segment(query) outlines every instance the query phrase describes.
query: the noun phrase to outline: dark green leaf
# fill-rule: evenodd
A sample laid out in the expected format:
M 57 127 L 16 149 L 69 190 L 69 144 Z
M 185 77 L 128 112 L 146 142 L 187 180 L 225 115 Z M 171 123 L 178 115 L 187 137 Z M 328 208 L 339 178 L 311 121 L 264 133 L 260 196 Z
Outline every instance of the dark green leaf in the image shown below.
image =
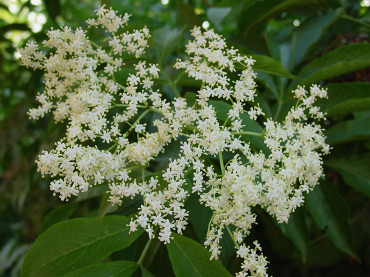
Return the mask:
M 297 77 L 292 74 L 279 62 L 267 56 L 261 55 L 252 55 L 252 58 L 256 61 L 253 66 L 254 70 L 263 72 L 268 73 L 274 75 L 285 77 L 291 79 L 297 79 Z
M 58 276 L 65 274 L 71 271 L 82 267 L 100 262 L 113 252 L 128 247 L 143 231 L 139 231 L 129 234 L 129 229 L 127 225 L 131 219 L 123 216 L 107 216 L 105 217 L 77 218 L 64 222 L 58 223 L 49 228 L 39 237 L 25 257 L 22 267 L 21 276 L 25 276 L 30 277 L 35 276 L 39 277 Z
M 188 199 L 186 203 L 186 206 L 189 211 L 189 219 L 197 236 L 199 241 L 202 243 L 205 241 L 208 227 L 208 224 L 211 219 L 212 215 L 212 211 L 209 207 L 205 207 L 199 203 L 199 197 L 198 197 L 194 194 L 192 194 Z
M 366 118 L 362 119 L 358 119 L 341 122 L 334 126 L 328 129 L 326 133 L 327 137 L 327 142 L 330 144 L 337 144 L 350 141 L 369 139 L 370 133 L 370 127 L 369 120 Z
M 271 31 L 269 28 L 266 28 L 266 30 L 264 34 L 267 46 L 271 56 L 272 56 L 272 58 L 278 61 L 281 61 L 281 56 L 279 42 L 276 33 Z
M 193 194 L 188 198 L 186 204 L 186 208 L 189 212 L 189 219 L 197 236 L 199 241 L 202 243 L 206 240 L 206 233 L 207 235 L 209 221 L 211 220 L 212 214 L 212 210 L 208 207 L 203 206 L 199 201 L 199 197 Z M 234 243 L 231 238 L 229 234 L 225 231 L 224 235 L 220 243 L 221 248 L 221 252 L 218 258 L 224 263 L 222 264 L 226 264 L 230 258 L 235 252 L 235 248 Z
M 70 202 L 72 203 L 68 203 L 56 208 L 48 214 L 45 217 L 41 226 L 40 230 L 40 234 L 42 233 L 48 228 L 54 224 L 61 221 L 68 219 L 73 213 L 77 207 L 78 203 L 74 202 Z
M 173 270 L 174 270 L 176 277 L 186 277 L 190 276 L 194 277 L 201 276 L 208 277 L 210 276 L 215 277 L 219 276 L 232 276 L 222 265 L 218 260 L 210 260 L 210 253 L 201 245 L 195 241 L 189 238 L 175 234 L 173 234 L 173 239 L 167 246 Z
M 304 79 L 304 84 L 309 84 L 324 80 L 347 73 L 359 70 L 368 67 L 370 63 L 370 44 L 363 43 L 357 44 L 347 45 L 337 49 L 322 57 L 315 60 L 303 68 L 297 77 Z
M 267 0 L 257 3 L 250 7 L 244 15 L 243 26 L 247 26 L 246 27 L 245 33 L 254 28 L 262 25 L 266 21 L 271 18 L 283 12 L 295 9 L 295 10 L 326 9 L 328 6 L 326 1 L 321 0 L 291 0 L 285 1 Z
M 293 34 L 292 43 L 292 51 L 291 62 L 293 65 L 297 64 L 302 61 L 302 59 L 309 48 L 321 37 L 323 33 L 331 23 L 335 12 L 328 12 L 324 14 L 319 14 L 311 17 L 304 21 L 296 30 Z
M 307 259 L 307 265 L 314 267 L 319 267 L 334 266 L 340 264 L 340 262 L 349 257 L 347 254 L 339 250 L 328 237 L 320 237 L 313 242 L 310 246 Z
M 354 156 L 350 158 L 343 158 L 333 159 L 325 162 L 325 164 L 335 170 L 340 173 L 344 180 L 346 184 L 361 192 L 370 197 L 370 154 L 365 154 L 361 155 Z
M 306 216 L 304 208 L 298 208 L 294 213 L 290 215 L 288 223 L 279 224 L 279 226 L 285 236 L 289 238 L 295 246 L 300 252 L 302 254 L 303 262 L 306 262 L 307 258 L 308 245 L 309 241 L 309 235 L 307 229 L 306 223 L 305 222 Z
M 60 14 L 61 6 L 59 0 L 44 0 L 45 7 L 51 19 L 55 20 L 56 17 Z
M 354 112 L 366 110 L 370 109 L 370 83 L 331 83 L 326 86 L 328 93 L 328 99 L 320 99 L 317 103 L 325 113 L 330 116 L 340 115 Z
M 278 89 L 272 77 L 268 74 L 261 72 L 260 71 L 257 75 L 257 81 L 263 84 L 266 88 L 272 92 L 276 100 L 277 99 L 279 98 L 279 94 Z
M 187 25 L 187 27 L 192 28 L 195 26 L 200 26 L 201 24 L 201 22 L 198 16 L 195 14 L 194 9 L 191 5 L 183 4 L 182 1 L 176 1 L 176 6 L 178 13 L 179 17 L 182 19 L 183 23 Z
M 156 53 L 159 64 L 162 64 L 166 59 L 173 51 L 181 38 L 184 29 L 180 30 L 174 29 L 169 29 L 171 28 L 167 26 L 160 29 L 155 30 L 153 34 L 154 38 L 155 46 Z
M 313 191 L 308 194 L 307 199 L 307 207 L 315 222 L 321 229 L 326 229 L 326 235 L 330 238 L 337 248 L 350 255 L 357 258 L 358 256 L 354 251 L 351 244 L 351 234 L 348 222 L 348 208 L 341 196 L 331 183 L 325 181 L 318 185 L 317 185 Z
M 137 267 L 137 263 L 129 261 L 113 261 L 115 262 L 110 262 L 99 264 L 95 264 L 76 270 L 65 275 L 62 277 L 83 277 L 87 276 L 92 277 L 130 277 L 135 271 Z
M 225 17 L 229 14 L 232 9 L 231 7 L 212 7 L 207 10 L 207 15 L 210 21 L 215 25 L 215 29 L 218 30 L 222 29 L 221 28 L 221 24 Z
M 141 268 L 142 276 L 143 277 L 154 277 L 154 275 L 150 273 L 150 271 L 145 268 L 145 267 L 141 265 L 140 268 Z

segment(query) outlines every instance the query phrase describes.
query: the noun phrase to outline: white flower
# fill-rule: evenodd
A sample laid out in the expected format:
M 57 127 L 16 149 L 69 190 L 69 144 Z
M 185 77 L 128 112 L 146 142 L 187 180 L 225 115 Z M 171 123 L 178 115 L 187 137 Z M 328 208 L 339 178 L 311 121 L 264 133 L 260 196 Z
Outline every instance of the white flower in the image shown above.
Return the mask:
M 205 243 L 211 253 L 211 258 L 217 258 L 221 250 L 220 242 L 225 232 L 233 228 L 229 235 L 233 238 L 238 256 L 243 259 L 242 270 L 237 276 L 266 276 L 267 262 L 258 243 L 254 242 L 254 248 L 243 244 L 257 218 L 252 207 L 261 206 L 280 222 L 286 222 L 293 211 L 304 202 L 303 195 L 313 189 L 322 174 L 322 155 L 329 152 L 322 129 L 315 121 L 325 116 L 314 104 L 318 98 L 328 97 L 326 91 L 314 84 L 309 92 L 299 86 L 293 93 L 297 100 L 297 105 L 293 106 L 281 123 L 267 118 L 262 133 L 251 132 L 245 111 L 253 121 L 264 113 L 258 104 L 253 103 L 256 93 L 255 74 L 252 67 L 254 60 L 240 55 L 236 49 L 227 47 L 225 40 L 212 30 L 203 33 L 198 26 L 191 31 L 193 38 L 186 46 L 187 61 L 177 60 L 175 67 L 184 70 L 189 77 L 202 81 L 202 87 L 197 91 L 195 105 L 189 106 L 184 97 L 176 97 L 170 104 L 157 88 L 154 82 L 159 76 L 159 66 L 141 61 L 133 65 L 134 71 L 122 84 L 116 81 L 113 75 L 124 67 L 122 55 L 132 54 L 139 58 L 144 52 L 150 34 L 147 28 L 125 32 L 122 28 L 128 23 L 129 15 L 120 16 L 103 5 L 97 11 L 97 17 L 87 21 L 91 28 L 103 28 L 106 33 L 107 45 L 100 47 L 90 41 L 85 31 L 80 28 L 74 31 L 69 27 L 48 31 L 48 39 L 42 44 L 51 54 L 45 55 L 34 42 L 27 43 L 24 49 L 19 50 L 24 65 L 45 71 L 44 80 L 45 90 L 36 97 L 41 106 L 29 111 L 30 118 L 37 119 L 52 111 L 55 121 L 67 121 L 66 137 L 58 142 L 53 150 L 42 152 L 37 162 L 38 168 L 42 175 L 49 175 L 55 179 L 50 184 L 50 189 L 64 201 L 97 184 L 108 183 L 111 204 L 121 204 L 123 198 L 141 195 L 143 202 L 138 213 L 129 223 L 130 233 L 143 227 L 151 238 L 155 235 L 154 230 L 158 229 L 158 238 L 165 243 L 171 242 L 171 232 L 182 233 L 187 224 L 189 214 L 185 208 L 185 202 L 190 193 L 198 193 L 201 203 L 212 210 L 213 215 L 210 221 Z M 167 150 L 169 146 L 179 145 L 177 153 L 159 173 L 149 179 L 146 170 L 160 153 Z M 268 155 L 243 138 L 243 134 L 255 134 L 262 139 L 269 151 Z M 155 113 L 155 120 L 147 128 L 142 118 Z M 224 162 L 224 152 L 228 152 L 229 160 Z M 236 72 L 241 65 L 243 70 Z

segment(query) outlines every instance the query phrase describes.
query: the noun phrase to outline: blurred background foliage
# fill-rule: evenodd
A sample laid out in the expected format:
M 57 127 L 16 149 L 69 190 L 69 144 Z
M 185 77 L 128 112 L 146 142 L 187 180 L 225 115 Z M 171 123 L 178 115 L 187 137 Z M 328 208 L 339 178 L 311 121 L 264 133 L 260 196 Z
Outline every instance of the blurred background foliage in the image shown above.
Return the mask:
M 148 26 L 153 35 L 147 58 L 160 63 L 171 78 L 176 79 L 178 73 L 171 68 L 176 58 L 182 56 L 185 43 L 189 37 L 189 29 L 196 25 L 214 29 L 225 36 L 230 44 L 256 59 L 258 90 L 261 94 L 258 101 L 267 115 L 278 119 L 283 117 L 291 105 L 289 90 L 300 84 L 320 83 L 328 88 L 329 99 L 319 103 L 329 117 L 324 124 L 327 129 L 328 142 L 333 146 L 330 156 L 325 159 L 325 177 L 320 184 L 307 198 L 306 204 L 293 214 L 288 224 L 279 225 L 262 210 L 256 210 L 259 216 L 258 224 L 252 231 L 250 239 L 259 239 L 270 262 L 269 273 L 276 276 L 370 276 L 370 270 L 370 73 L 370 57 L 369 34 L 370 21 L 369 0 L 248 0 L 244 1 L 188 0 L 141 0 L 80 1 L 64 0 L 0 0 L 0 276 L 18 276 L 23 257 L 38 235 L 54 223 L 74 217 L 113 213 L 128 215 L 134 211 L 140 200 L 134 199 L 119 209 L 109 209 L 102 189 L 98 188 L 69 203 L 62 203 L 48 190 L 48 179 L 41 179 L 34 162 L 41 150 L 48 150 L 62 134 L 61 128 L 54 125 L 49 116 L 35 123 L 27 118 L 27 110 L 35 105 L 35 95 L 42 87 L 42 74 L 20 67 L 15 50 L 23 46 L 29 38 L 39 43 L 45 38 L 47 29 L 68 25 L 74 27 L 86 25 L 84 21 L 93 15 L 93 11 L 102 3 L 119 11 L 132 14 L 129 28 Z M 196 204 L 196 199 L 189 198 L 188 205 L 193 214 L 186 235 L 200 242 L 204 240 L 204 224 L 208 224 L 209 211 Z M 154 243 L 155 254 L 146 261 L 147 268 L 156 276 L 174 276 L 165 246 Z M 111 260 L 136 260 L 146 240 L 145 234 L 127 250 L 111 255 Z M 239 269 L 240 264 L 226 238 L 221 259 L 225 267 L 233 273 Z M 184 77 L 177 83 L 183 95 L 195 85 Z M 169 87 L 164 83 L 163 92 Z

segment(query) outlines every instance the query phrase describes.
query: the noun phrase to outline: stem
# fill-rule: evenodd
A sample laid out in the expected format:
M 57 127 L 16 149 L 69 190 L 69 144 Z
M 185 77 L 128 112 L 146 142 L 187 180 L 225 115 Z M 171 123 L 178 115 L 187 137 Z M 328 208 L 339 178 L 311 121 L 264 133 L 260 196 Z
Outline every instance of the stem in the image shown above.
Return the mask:
M 241 131 L 239 132 L 232 132 L 233 135 L 248 135 L 252 136 L 263 137 L 264 133 L 260 133 L 247 131 Z
M 220 166 L 222 174 L 223 176 L 225 173 L 225 169 L 223 160 L 222 151 L 220 151 L 219 154 L 219 158 Z
M 225 127 L 230 119 L 230 117 L 227 117 L 227 118 L 222 126 L 223 127 Z
M 127 137 L 129 132 L 134 128 L 135 128 L 135 124 L 139 122 L 146 114 L 150 112 L 149 108 L 148 110 L 146 110 L 139 116 L 128 130 L 125 135 L 125 137 Z
M 150 107 L 149 106 L 149 110 L 153 112 L 158 113 L 162 115 L 163 115 L 162 111 L 156 108 Z
M 109 151 L 108 152 L 110 151 L 115 147 L 117 146 L 117 143 L 114 144 L 105 151 Z
M 138 108 L 142 109 L 146 109 L 150 111 L 158 113 L 163 115 L 162 111 L 156 108 L 146 106 L 149 104 L 145 103 L 144 104 L 146 105 L 137 105 Z M 129 107 L 129 104 L 120 104 L 114 103 L 112 104 L 116 107 Z
M 208 224 L 207 231 L 207 238 L 210 230 L 210 229 L 212 221 L 214 218 L 215 214 L 213 213 L 212 212 L 212 216 Z
M 181 96 L 176 86 L 169 76 L 167 74 L 162 68 L 161 71 L 161 72 L 163 76 L 164 76 L 167 81 L 169 86 L 173 89 L 175 96 L 176 97 L 181 97 Z
M 364 26 L 365 27 L 370 28 L 370 24 L 364 22 L 360 20 L 346 14 L 343 14 L 342 17 L 344 19 L 346 19 L 359 24 Z
M 146 244 L 137 263 L 139 266 L 143 264 L 142 263 L 148 251 L 153 240 L 153 238 L 151 239 L 149 239 Z
M 92 45 L 98 49 L 102 48 L 94 42 L 90 40 L 89 42 L 92 44 L 90 45 Z
M 139 166 L 136 166 L 125 168 L 127 170 L 131 170 L 141 168 L 145 168 L 141 165 L 137 165 Z
M 239 245 L 235 240 L 232 234 L 231 230 L 230 230 L 228 225 L 225 225 L 228 232 L 235 245 L 235 246 L 239 248 Z

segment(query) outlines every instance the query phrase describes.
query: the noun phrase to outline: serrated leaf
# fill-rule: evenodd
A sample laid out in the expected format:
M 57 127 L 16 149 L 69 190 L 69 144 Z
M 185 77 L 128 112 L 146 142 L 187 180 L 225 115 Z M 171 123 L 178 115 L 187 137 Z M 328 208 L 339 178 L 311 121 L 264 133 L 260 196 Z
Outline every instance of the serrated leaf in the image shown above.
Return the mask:
M 127 247 L 141 235 L 142 231 L 137 231 L 130 234 L 128 226 L 130 219 L 123 216 L 108 216 L 104 217 L 100 217 L 78 218 L 55 224 L 44 232 L 35 242 L 25 257 L 22 267 L 21 276 L 30 277 L 35 276 L 36 277 L 60 276 L 74 270 L 93 264 L 100 262 L 112 253 L 116 251 Z
M 358 119 L 345 121 L 346 122 L 341 122 L 330 128 L 326 130 L 327 139 L 327 143 L 332 144 L 332 145 L 351 141 L 369 139 L 370 133 L 370 126 L 369 121 L 366 117 L 362 119 Z
M 166 59 L 173 51 L 181 38 L 184 28 L 182 30 L 174 29 L 170 29 L 169 25 L 162 28 L 155 30 L 153 33 L 154 40 L 156 53 L 159 64 L 163 64 L 163 63 Z
M 136 270 L 137 266 L 138 266 L 136 262 L 128 261 L 113 261 L 115 262 L 110 262 L 99 264 L 95 264 L 76 270 L 65 275 L 62 277 L 86 277 L 84 276 L 93 277 L 130 277 Z
M 173 239 L 168 245 L 167 243 L 167 248 L 173 269 L 175 273 L 176 277 L 186 277 L 190 276 L 195 277 L 210 277 L 208 276 L 216 277 L 221 276 L 219 277 L 232 276 L 222 265 L 219 260 L 210 260 L 210 253 L 201 245 L 197 242 L 191 239 L 177 234 L 173 234 Z
M 306 205 L 316 224 L 322 229 L 326 229 L 326 234 L 332 241 L 337 248 L 350 255 L 358 259 L 357 255 L 354 251 L 351 244 L 351 234 L 348 222 L 348 208 L 341 196 L 331 183 L 325 181 L 316 186 L 313 191 L 308 194 Z
M 292 74 L 279 62 L 267 56 L 261 55 L 251 55 L 255 62 L 253 66 L 254 70 L 263 72 L 278 76 L 285 77 L 291 79 L 297 79 L 297 77 Z
M 357 155 L 350 158 L 344 158 L 332 159 L 325 162 L 325 166 L 326 165 L 335 170 L 342 176 L 346 184 L 361 192 L 369 197 L 370 197 L 370 154 L 364 154 L 362 155 Z
M 346 114 L 370 109 L 370 83 L 331 83 L 326 86 L 328 93 L 328 99 L 320 99 L 316 104 L 329 116 L 333 116 Z
M 225 17 L 231 12 L 232 8 L 230 7 L 212 7 L 207 10 L 207 15 L 209 19 L 215 26 L 216 30 L 220 30 L 221 28 L 221 24 Z
M 369 66 L 370 62 L 370 44 L 363 43 L 357 44 L 347 45 L 337 49 L 320 58 L 316 59 L 312 62 L 303 68 L 297 77 L 304 79 L 303 84 L 309 84 L 324 80 L 347 73 L 355 71 L 360 70 Z

